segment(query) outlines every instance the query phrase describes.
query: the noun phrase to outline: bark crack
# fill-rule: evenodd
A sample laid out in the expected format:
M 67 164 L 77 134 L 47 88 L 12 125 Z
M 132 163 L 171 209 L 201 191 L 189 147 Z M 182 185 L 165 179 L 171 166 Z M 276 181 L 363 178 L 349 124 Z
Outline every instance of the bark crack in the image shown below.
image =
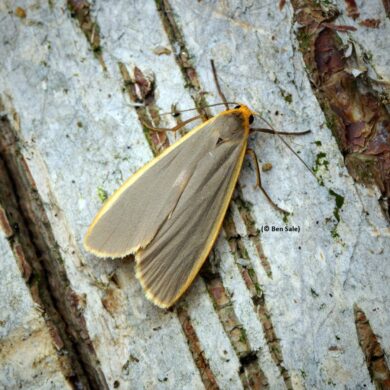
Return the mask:
M 20 140 L 16 131 L 12 126 L 7 116 L 1 116 L 0 122 L 0 204 L 3 210 L 2 216 L 7 222 L 6 226 L 11 227 L 7 235 L 12 250 L 25 281 L 29 288 L 33 299 L 45 312 L 44 319 L 52 337 L 52 342 L 59 353 L 64 375 L 74 388 L 83 389 L 95 388 L 104 389 L 108 388 L 98 362 L 91 340 L 89 339 L 83 314 L 83 297 L 77 295 L 71 288 L 61 256 L 42 203 L 27 164 L 20 150 Z
M 257 352 L 252 349 L 244 327 L 237 316 L 235 312 L 231 295 L 224 286 L 221 277 L 217 271 L 212 269 L 211 263 L 206 263 L 201 272 L 203 278 L 212 301 L 221 323 L 227 335 L 240 362 L 239 375 L 242 383 L 245 389 L 269 389 L 269 383 L 267 378 L 261 367 L 258 359 Z

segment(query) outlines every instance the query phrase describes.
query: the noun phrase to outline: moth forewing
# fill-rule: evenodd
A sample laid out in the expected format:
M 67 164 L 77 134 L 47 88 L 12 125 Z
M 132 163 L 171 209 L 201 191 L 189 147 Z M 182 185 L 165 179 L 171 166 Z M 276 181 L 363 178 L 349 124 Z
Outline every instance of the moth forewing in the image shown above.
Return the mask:
M 193 168 L 194 161 L 187 159 L 187 164 L 180 167 L 176 166 L 171 162 L 185 152 L 189 152 L 189 146 L 201 143 L 206 122 L 194 129 L 149 162 L 134 174 L 105 202 L 88 229 L 84 239 L 84 245 L 87 250 L 99 257 L 124 257 L 135 252 L 148 244 L 155 234 L 157 230 L 172 210 L 183 189 L 185 179 Z
M 100 256 L 121 257 L 136 251 L 136 275 L 146 292 L 147 297 L 160 307 L 169 307 L 186 291 L 206 259 L 218 235 L 238 178 L 245 154 L 249 129 L 249 118 L 252 113 L 245 105 L 235 109 L 226 111 L 197 127 L 139 171 L 117 190 L 99 212 L 88 231 L 85 240 L 86 249 Z

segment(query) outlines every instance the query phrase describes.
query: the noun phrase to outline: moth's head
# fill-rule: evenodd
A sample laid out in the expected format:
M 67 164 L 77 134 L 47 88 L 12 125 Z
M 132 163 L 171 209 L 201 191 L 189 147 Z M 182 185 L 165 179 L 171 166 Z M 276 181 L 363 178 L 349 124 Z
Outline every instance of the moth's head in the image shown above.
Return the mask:
M 242 104 L 238 104 L 233 108 L 229 109 L 216 116 L 214 120 L 215 121 L 218 137 L 224 140 L 240 140 L 243 136 L 246 137 L 249 135 L 250 129 L 250 125 L 253 121 L 254 117 L 254 113 L 246 106 Z
M 248 128 L 253 122 L 255 113 L 246 106 L 247 105 L 241 104 L 240 103 L 236 105 L 233 110 L 236 111 L 240 112 L 244 122 L 244 126 Z

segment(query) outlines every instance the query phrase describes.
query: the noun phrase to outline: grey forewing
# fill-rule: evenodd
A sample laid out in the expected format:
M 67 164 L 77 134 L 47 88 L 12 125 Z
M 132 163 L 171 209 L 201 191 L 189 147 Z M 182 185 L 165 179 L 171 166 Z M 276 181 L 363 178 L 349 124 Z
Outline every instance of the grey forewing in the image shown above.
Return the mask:
M 131 249 L 140 245 L 145 246 L 154 238 L 157 233 L 164 232 L 169 225 L 167 222 L 177 218 L 176 212 L 183 213 L 182 202 L 187 201 L 186 206 L 190 208 L 190 203 L 199 201 L 197 192 L 202 192 L 202 196 L 210 200 L 205 189 L 210 193 L 216 189 L 206 184 L 211 180 L 220 180 L 223 176 L 219 164 L 225 167 L 230 166 L 226 173 L 229 177 L 230 169 L 236 158 L 235 152 L 240 132 L 242 137 L 242 119 L 233 115 L 216 117 L 179 146 L 173 149 L 157 163 L 145 171 L 132 185 L 127 188 L 110 208 L 98 220 L 87 239 L 87 245 L 99 252 L 103 252 L 110 256 L 124 256 L 130 253 Z M 217 146 L 217 139 L 222 136 L 225 141 L 232 141 L 228 151 L 225 150 L 229 142 Z M 217 179 L 213 171 L 220 172 Z M 175 213 L 167 220 L 173 209 Z M 195 191 L 194 184 L 198 187 Z M 178 243 L 179 249 L 182 244 Z

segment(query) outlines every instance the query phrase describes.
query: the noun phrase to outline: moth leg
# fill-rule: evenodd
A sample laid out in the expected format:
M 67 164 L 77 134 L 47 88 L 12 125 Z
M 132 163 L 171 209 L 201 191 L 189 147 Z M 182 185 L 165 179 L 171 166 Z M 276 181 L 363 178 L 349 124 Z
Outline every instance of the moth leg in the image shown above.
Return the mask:
M 289 214 L 289 212 L 281 208 L 273 202 L 271 198 L 263 187 L 261 182 L 261 178 L 259 165 L 257 157 L 253 149 L 247 148 L 246 153 L 248 155 L 251 157 L 254 163 L 256 170 L 256 175 L 257 177 L 256 184 L 262 191 L 266 197 L 267 199 L 274 208 L 280 212 L 287 214 Z
M 271 134 L 286 135 L 293 135 L 297 136 L 300 135 L 305 135 L 311 132 L 311 130 L 309 130 L 301 132 L 287 132 L 277 131 L 273 129 L 257 128 L 253 128 L 249 130 L 252 132 L 258 131 L 259 132 Z
M 174 127 L 172 128 L 160 128 L 154 127 L 150 125 L 143 121 L 141 121 L 142 124 L 150 130 L 158 132 L 166 132 L 168 131 L 175 132 L 179 130 L 189 123 L 193 121 L 201 118 L 201 116 L 199 115 L 194 117 L 193 117 L 186 120 L 180 123 Z
M 210 60 L 213 74 L 215 84 L 219 95 L 227 110 L 229 110 L 229 108 L 226 97 L 224 95 L 220 86 L 216 70 L 213 59 Z
M 251 133 L 256 131 L 271 134 L 277 135 L 279 138 L 292 153 L 298 158 L 309 171 L 316 179 L 317 181 L 317 178 L 314 173 L 304 160 L 297 154 L 289 144 L 285 141 L 281 135 L 303 135 L 307 134 L 311 132 L 311 130 L 309 130 L 301 132 L 280 132 L 275 130 L 270 123 L 263 118 L 262 118 L 265 123 L 269 125 L 271 129 L 257 128 L 250 129 Z

